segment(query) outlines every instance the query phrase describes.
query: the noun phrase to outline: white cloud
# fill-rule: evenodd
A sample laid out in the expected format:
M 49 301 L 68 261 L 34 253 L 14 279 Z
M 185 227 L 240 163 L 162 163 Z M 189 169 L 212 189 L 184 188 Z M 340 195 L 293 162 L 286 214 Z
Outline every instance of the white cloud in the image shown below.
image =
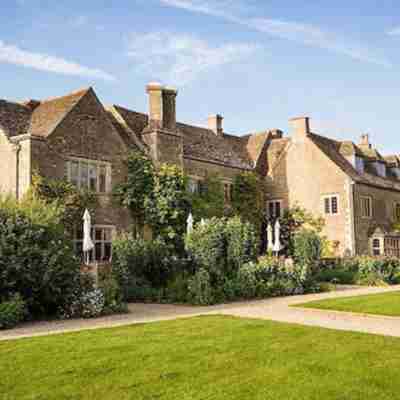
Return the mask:
M 99 69 L 89 68 L 73 62 L 49 55 L 24 50 L 12 45 L 8 45 L 0 40 L 0 63 L 5 63 L 17 65 L 38 70 L 56 73 L 60 74 L 86 77 L 110 81 L 116 81 L 115 77 Z
M 395 28 L 394 28 L 388 31 L 387 34 L 391 36 L 400 36 L 400 26 Z
M 246 26 L 251 29 L 276 37 L 304 44 L 310 46 L 317 47 L 345 55 L 357 60 L 384 66 L 391 66 L 390 62 L 377 54 L 371 49 L 358 43 L 353 43 L 346 38 L 333 33 L 324 31 L 319 28 L 309 24 L 302 24 L 296 22 L 265 18 L 250 18 L 230 13 L 232 1 L 224 0 L 159 0 L 161 4 L 172 7 L 183 9 L 192 12 L 200 13 L 223 18 L 237 24 Z M 243 10 L 245 3 L 236 1 L 235 4 L 237 8 L 239 3 L 241 3 Z
M 159 74 L 153 77 L 177 86 L 182 86 L 194 80 L 197 76 L 210 70 L 226 64 L 237 62 L 250 55 L 259 47 L 255 45 L 247 43 L 230 43 L 219 46 L 212 46 L 204 40 L 195 37 L 191 35 L 186 35 L 164 32 L 156 32 L 147 34 L 133 36 L 130 42 L 128 55 L 140 64 L 143 70 L 150 70 L 154 74 Z

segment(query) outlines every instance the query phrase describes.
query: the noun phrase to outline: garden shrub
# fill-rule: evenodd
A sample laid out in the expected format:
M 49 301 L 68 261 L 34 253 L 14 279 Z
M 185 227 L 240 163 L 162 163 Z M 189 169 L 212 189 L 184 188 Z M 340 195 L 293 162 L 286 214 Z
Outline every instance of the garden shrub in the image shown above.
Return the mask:
M 14 327 L 18 325 L 18 323 L 22 322 L 25 316 L 26 312 L 25 303 L 22 298 L 19 294 L 12 295 L 7 301 L 0 302 L 0 329 L 9 329 Z
M 357 283 L 372 286 L 377 286 L 383 283 L 392 284 L 396 282 L 400 269 L 400 260 L 393 257 L 377 257 L 364 256 L 360 257 L 356 257 L 353 262 L 357 264 L 358 269 L 357 278 Z
M 225 229 L 227 246 L 227 258 L 226 262 L 230 270 L 230 274 L 235 273 L 243 265 L 256 259 L 258 247 L 257 238 L 254 229 L 250 223 L 243 223 L 239 217 L 235 217 L 227 220 Z
M 203 225 L 197 225 L 192 233 L 186 238 L 186 248 L 196 265 L 200 268 L 204 268 L 209 272 L 211 281 L 213 285 L 223 282 L 227 278 L 229 279 L 235 276 L 240 267 L 246 263 L 256 259 L 257 249 L 257 239 L 253 228 L 250 223 L 243 223 L 238 216 L 230 219 L 222 218 L 213 218 L 209 220 Z
M 257 267 L 255 263 L 252 262 L 242 266 L 239 270 L 236 279 L 236 285 L 237 293 L 240 298 L 246 299 L 250 299 L 256 297 L 257 291 L 257 284 L 256 267 Z
M 322 248 L 322 242 L 320 237 L 315 231 L 303 229 L 294 235 L 294 259 L 295 263 L 302 265 L 306 265 L 313 269 L 317 267 L 321 258 Z
M 208 271 L 202 268 L 195 273 L 193 277 L 189 279 L 188 284 L 188 296 L 189 300 L 192 304 L 199 305 L 208 305 L 213 304 L 214 300 L 213 295 L 213 291 L 210 280 L 210 275 Z
M 71 242 L 67 239 L 59 227 L 58 212 L 43 202 L 38 201 L 28 214 L 25 208 L 19 209 L 17 204 L 13 211 L 8 207 L 1 207 L 0 213 L 0 298 L 7 298 L 13 293 L 19 293 L 25 302 L 29 313 L 34 316 L 41 315 L 54 315 L 61 306 L 65 305 L 73 294 L 79 282 L 80 266 L 74 255 Z M 48 216 L 40 221 L 38 216 Z

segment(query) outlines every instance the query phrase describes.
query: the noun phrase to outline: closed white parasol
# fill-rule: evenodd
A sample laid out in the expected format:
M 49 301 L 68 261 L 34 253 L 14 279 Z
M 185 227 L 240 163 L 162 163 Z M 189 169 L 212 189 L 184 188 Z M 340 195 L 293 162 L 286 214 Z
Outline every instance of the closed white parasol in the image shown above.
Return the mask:
M 277 220 L 275 224 L 275 242 L 273 248 L 273 250 L 277 256 L 282 249 L 282 246 L 280 240 L 280 230 L 281 228 L 279 220 Z
M 273 230 L 271 224 L 269 223 L 267 227 L 267 232 L 268 250 L 270 251 L 274 251 L 273 236 Z
M 190 213 L 187 219 L 187 235 L 190 235 L 192 233 L 193 229 L 194 220 L 193 217 L 192 213 Z
M 83 218 L 84 223 L 83 224 L 83 247 L 84 259 L 87 265 L 88 263 L 89 265 L 89 252 L 95 247 L 91 238 L 91 217 L 89 212 L 86 208 Z

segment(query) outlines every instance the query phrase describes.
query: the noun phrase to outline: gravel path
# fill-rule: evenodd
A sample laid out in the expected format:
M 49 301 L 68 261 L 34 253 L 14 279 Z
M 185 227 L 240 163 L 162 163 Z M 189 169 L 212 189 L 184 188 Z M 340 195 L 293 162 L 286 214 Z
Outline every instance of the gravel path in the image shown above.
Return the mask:
M 372 333 L 400 337 L 400 318 L 376 316 L 370 316 L 359 314 L 296 308 L 291 306 L 315 300 L 378 293 L 400 290 L 400 285 L 386 288 L 373 288 L 343 287 L 334 292 L 296 296 L 276 298 L 257 301 L 244 302 L 208 307 L 197 307 L 177 305 L 142 304 L 129 304 L 130 314 L 118 315 L 89 320 L 80 319 L 61 321 L 49 321 L 30 323 L 25 324 L 18 328 L 6 331 L 0 331 L 0 341 L 26 337 L 39 336 L 83 330 L 111 327 L 142 323 L 213 314 L 230 315 L 239 317 L 263 319 L 336 329 Z

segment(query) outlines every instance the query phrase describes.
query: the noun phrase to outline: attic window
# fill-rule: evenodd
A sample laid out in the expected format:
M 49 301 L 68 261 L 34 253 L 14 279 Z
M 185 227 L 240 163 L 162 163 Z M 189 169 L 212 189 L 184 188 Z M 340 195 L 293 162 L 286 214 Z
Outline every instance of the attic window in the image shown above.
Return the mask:
M 358 173 L 362 174 L 363 172 L 364 174 L 364 161 L 362 157 L 355 156 L 355 167 Z
M 382 162 L 378 161 L 373 163 L 375 164 L 374 165 L 376 173 L 381 177 L 386 177 L 386 164 Z

